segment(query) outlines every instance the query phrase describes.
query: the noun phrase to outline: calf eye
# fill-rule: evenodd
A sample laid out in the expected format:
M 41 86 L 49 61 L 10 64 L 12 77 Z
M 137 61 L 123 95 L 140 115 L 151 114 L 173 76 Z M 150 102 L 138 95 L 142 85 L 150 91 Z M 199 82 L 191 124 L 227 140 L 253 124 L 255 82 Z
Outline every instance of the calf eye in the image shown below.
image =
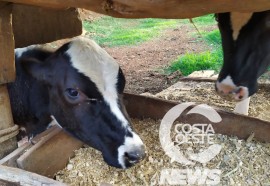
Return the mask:
M 74 98 L 78 98 L 79 94 L 79 92 L 75 89 L 71 88 L 67 88 L 65 92 L 66 92 L 68 96 L 74 99 Z

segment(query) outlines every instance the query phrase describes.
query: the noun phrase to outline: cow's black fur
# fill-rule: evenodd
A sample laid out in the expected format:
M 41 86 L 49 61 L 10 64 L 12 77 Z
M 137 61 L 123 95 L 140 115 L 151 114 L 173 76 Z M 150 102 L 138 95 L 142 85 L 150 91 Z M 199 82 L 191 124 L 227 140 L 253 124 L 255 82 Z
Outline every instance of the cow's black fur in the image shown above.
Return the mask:
M 51 120 L 48 106 L 49 106 L 49 97 L 46 85 L 38 82 L 38 81 L 25 71 L 22 59 L 26 59 L 30 58 L 38 60 L 42 62 L 46 60 L 52 53 L 48 51 L 37 49 L 33 49 L 25 52 L 20 56 L 16 55 L 15 57 L 16 69 L 16 82 L 8 84 L 8 88 L 10 97 L 11 105 L 14 121 L 15 123 L 26 127 L 28 135 L 31 136 L 38 134 L 46 129 Z
M 224 63 L 218 79 L 220 82 L 229 75 L 230 75 L 235 85 L 247 87 L 249 92 L 249 96 L 253 95 L 257 90 L 257 80 L 266 70 L 270 63 L 270 11 L 263 12 L 254 13 L 248 22 L 242 27 L 236 40 L 234 42 L 233 36 L 233 32 L 231 24 L 230 13 L 221 13 L 216 15 L 218 23 L 222 38 L 222 44 L 224 56 Z
M 111 111 L 109 106 L 104 100 L 103 96 L 98 90 L 96 84 L 88 77 L 81 73 L 71 65 L 71 59 L 66 52 L 69 48 L 70 43 L 64 45 L 55 52 L 50 52 L 36 48 L 31 48 L 27 50 L 20 56 L 16 55 L 16 68 L 17 72 L 16 82 L 8 84 L 8 88 L 11 100 L 12 111 L 15 123 L 25 125 L 28 135 L 35 135 L 45 130 L 51 119 L 51 114 L 55 117 L 57 121 L 66 131 L 87 144 L 101 151 L 106 162 L 110 165 L 121 168 L 125 168 L 133 165 L 136 161 L 129 161 L 128 157 L 124 159 L 125 166 L 119 164 L 118 147 L 123 145 L 126 137 L 133 137 L 134 133 L 129 125 L 125 127 Z M 125 117 L 129 121 L 122 102 L 122 96 L 125 84 L 125 77 L 119 67 L 118 75 L 118 79 L 116 87 L 118 92 L 118 104 Z

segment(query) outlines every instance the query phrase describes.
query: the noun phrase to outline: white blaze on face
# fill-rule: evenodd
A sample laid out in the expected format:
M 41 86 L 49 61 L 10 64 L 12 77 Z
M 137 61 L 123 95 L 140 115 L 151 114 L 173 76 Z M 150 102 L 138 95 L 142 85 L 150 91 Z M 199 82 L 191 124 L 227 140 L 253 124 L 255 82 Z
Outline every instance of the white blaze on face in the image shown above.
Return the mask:
M 118 161 L 119 163 L 122 167 L 124 169 L 126 168 L 125 163 L 125 153 L 131 152 L 135 150 L 143 148 L 144 145 L 141 139 L 136 133 L 132 132 L 132 137 L 125 137 L 124 144 L 119 147 L 118 150 Z
M 235 12 L 231 12 L 230 14 L 232 31 L 233 31 L 233 39 L 236 40 L 237 40 L 239 33 L 243 26 L 245 26 L 248 22 L 252 16 L 253 14 L 252 12 L 246 13 Z
M 119 108 L 117 101 L 118 99 L 117 87 L 117 82 L 119 67 L 118 63 L 103 49 L 99 46 L 93 41 L 89 39 L 81 37 L 76 37 L 71 43 L 68 50 L 67 49 L 67 54 L 70 56 L 73 67 L 77 69 L 86 76 L 89 77 L 92 82 L 94 82 L 102 96 L 109 106 L 112 112 L 118 119 L 122 123 L 124 127 L 128 125 L 128 122 Z

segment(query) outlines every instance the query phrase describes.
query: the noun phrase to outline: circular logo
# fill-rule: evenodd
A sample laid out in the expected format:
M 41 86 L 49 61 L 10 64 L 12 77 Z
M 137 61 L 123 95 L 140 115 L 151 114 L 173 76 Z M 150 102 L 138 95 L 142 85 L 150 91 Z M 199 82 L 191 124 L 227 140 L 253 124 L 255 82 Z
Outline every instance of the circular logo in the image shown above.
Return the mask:
M 171 141 L 171 129 L 176 119 L 189 107 L 196 104 L 192 102 L 184 103 L 175 106 L 166 113 L 161 122 L 159 133 L 159 137 L 161 145 L 165 152 L 171 159 L 172 162 L 176 161 L 177 162 L 186 165 L 194 165 L 196 161 L 202 163 L 207 163 L 217 155 L 218 155 L 221 149 L 221 146 L 217 144 L 212 144 L 206 149 L 196 154 L 197 153 L 189 154 L 187 158 L 181 151 L 181 149 L 175 145 L 175 141 Z M 176 141 L 177 141 L 178 145 L 184 143 L 189 143 L 187 136 L 192 137 L 192 135 L 198 135 L 201 131 L 202 135 L 214 135 L 214 130 L 211 124 L 196 124 L 192 125 L 186 124 L 183 125 L 179 124 L 175 126 L 175 130 L 179 134 Z M 218 123 L 222 121 L 222 119 L 218 113 L 211 107 L 205 104 L 201 104 L 195 106 L 187 112 L 187 115 L 194 113 L 199 114 L 205 117 L 213 123 Z M 196 127 L 206 127 L 206 131 L 202 130 Z M 180 130 L 179 127 L 183 127 Z M 210 131 L 211 134 L 207 133 Z

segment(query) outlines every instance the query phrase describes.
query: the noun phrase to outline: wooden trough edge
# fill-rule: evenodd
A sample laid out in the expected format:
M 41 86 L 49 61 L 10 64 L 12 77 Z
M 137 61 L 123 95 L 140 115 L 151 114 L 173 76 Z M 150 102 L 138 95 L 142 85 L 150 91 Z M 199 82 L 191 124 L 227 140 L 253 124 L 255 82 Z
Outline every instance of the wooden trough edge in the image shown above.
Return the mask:
M 237 136 L 242 139 L 247 139 L 254 132 L 256 140 L 264 142 L 270 142 L 270 122 L 265 121 L 255 118 L 226 111 L 216 108 L 215 109 L 220 115 L 223 120 L 219 123 L 212 123 L 214 129 L 216 133 L 232 136 Z M 132 117 L 139 118 L 150 118 L 158 120 L 163 118 L 166 113 L 173 107 L 179 104 L 178 102 L 174 102 L 150 97 L 143 96 L 125 93 L 126 108 L 131 118 Z M 187 116 L 183 114 L 177 119 L 181 122 L 192 124 L 199 123 L 211 123 L 205 118 L 197 114 L 191 114 Z M 192 108 L 197 105 L 194 105 L 189 108 Z
M 56 126 L 54 126 L 36 137 L 32 140 L 35 144 L 28 143 L 27 145 L 16 150 L 5 158 L 0 161 L 0 165 L 18 166 L 22 169 L 40 174 L 41 175 L 53 178 L 55 174 L 66 166 L 70 157 L 74 156 L 74 150 L 79 149 L 83 144 L 83 143 L 75 139 Z M 215 109 L 222 117 L 222 122 L 213 125 L 215 132 L 221 134 L 238 136 L 239 138 L 246 139 L 254 132 L 255 138 L 260 141 L 265 142 L 270 142 L 270 122 L 224 111 L 219 109 Z M 150 118 L 157 120 L 162 119 L 165 114 L 173 107 L 180 103 L 155 98 L 131 94 L 125 93 L 124 98 L 125 104 L 130 117 L 139 119 Z M 197 114 L 190 114 L 187 118 L 184 114 L 179 117 L 179 121 L 192 124 L 197 123 L 210 123 L 204 118 Z M 196 106 L 194 105 L 190 107 Z M 0 168 L 1 171 L 2 166 Z M 2 179 L 1 175 L 0 179 Z
M 3 180 L 12 182 L 6 185 L 16 185 L 14 184 L 23 185 L 41 185 L 60 186 L 68 186 L 65 184 L 52 179 L 39 175 L 35 173 L 30 172 L 16 168 L 9 167 L 1 165 L 0 166 L 0 180 Z
M 213 82 L 213 83 L 217 81 L 217 78 L 215 77 L 182 77 L 178 80 L 181 81 L 185 82 L 189 81 L 204 82 Z M 261 88 L 265 88 L 270 86 L 270 84 L 267 82 L 262 82 L 258 81 L 258 87 Z
M 7 156 L 0 160 L 0 165 L 4 165 L 8 166 L 17 167 L 27 171 L 34 172 L 47 177 L 53 178 L 56 172 L 64 168 L 68 162 L 69 158 L 74 156 L 74 150 L 79 149 L 83 144 L 82 142 L 72 137 L 68 134 L 62 129 L 57 126 L 53 126 L 53 127 L 38 135 L 29 142 L 25 144 L 11 153 Z

